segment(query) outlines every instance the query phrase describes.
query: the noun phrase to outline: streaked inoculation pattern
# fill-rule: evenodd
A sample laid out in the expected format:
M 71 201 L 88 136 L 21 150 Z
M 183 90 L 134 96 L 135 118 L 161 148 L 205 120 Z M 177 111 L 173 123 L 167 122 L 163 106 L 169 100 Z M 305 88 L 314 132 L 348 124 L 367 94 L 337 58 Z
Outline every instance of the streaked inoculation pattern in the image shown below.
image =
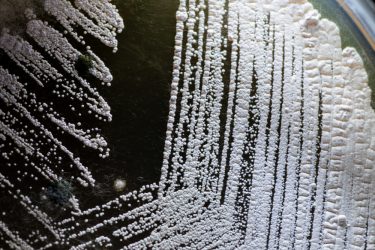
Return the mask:
M 40 19 L 32 9 L 26 9 L 25 15 L 28 20 L 24 34 L 14 34 L 12 30 L 4 29 L 0 36 L 1 63 L 0 68 L 0 150 L 1 154 L 0 179 L 1 202 L 0 225 L 0 249 L 6 246 L 17 249 L 38 249 L 50 246 L 56 241 L 64 238 L 54 218 L 60 211 L 45 211 L 41 200 L 47 199 L 48 192 L 60 203 L 64 203 L 67 214 L 80 211 L 79 201 L 68 189 L 71 185 L 86 187 L 95 185 L 95 180 L 88 166 L 85 165 L 72 147 L 72 140 L 75 146 L 77 141 L 90 150 L 97 152 L 101 158 L 109 157 L 108 143 L 102 135 L 99 125 L 112 120 L 111 108 L 100 94 L 95 85 L 110 85 L 113 77 L 103 61 L 85 43 L 84 38 L 88 33 L 116 51 L 117 47 L 116 35 L 124 28 L 123 21 L 114 5 L 106 0 L 84 1 L 78 0 L 74 2 L 67 0 L 47 0 L 42 3 L 49 16 L 44 16 L 48 21 Z M 84 55 L 90 58 L 92 66 L 84 77 L 76 68 L 76 63 Z M 15 223 L 20 218 L 28 223 L 27 228 L 21 228 Z M 60 190 L 55 187 L 64 187 L 68 190 Z M 54 186 L 55 192 L 51 194 Z
M 5 106 L 0 109 L 1 123 L 2 157 L 9 162 L 8 168 L 16 169 L 15 156 L 24 158 L 27 166 L 37 170 L 38 176 L 21 172 L 13 179 L 7 175 L 7 168 L 3 166 L 0 171 L 0 185 L 44 228 L 19 231 L 12 229 L 11 223 L 6 223 L 8 211 L 0 216 L 0 236 L 10 247 L 25 249 L 57 247 L 75 249 L 239 249 L 375 249 L 375 138 L 375 115 L 371 105 L 371 93 L 362 60 L 353 48 L 342 49 L 339 31 L 336 24 L 322 18 L 307 0 L 181 0 L 176 16 L 176 34 L 169 116 L 167 127 L 160 184 L 150 184 L 103 204 L 84 209 L 79 207 L 79 199 L 71 198 L 72 205 L 62 219 L 53 219 L 27 197 L 28 187 L 20 185 L 20 180 L 37 181 L 39 177 L 51 181 L 60 181 L 61 170 L 65 164 L 78 168 L 76 179 L 84 184 L 96 185 L 89 171 L 39 120 L 51 122 L 89 147 L 100 151 L 103 158 L 108 155 L 107 144 L 97 131 L 81 129 L 63 117 L 64 113 L 55 112 L 54 103 L 42 103 L 16 76 L 1 68 L 1 87 L 0 96 Z M 41 87 L 48 87 L 53 80 L 57 97 L 77 99 L 82 106 L 74 107 L 79 110 L 86 108 L 98 119 L 111 120 L 109 106 L 94 88 L 76 72 L 72 63 L 81 55 L 59 32 L 44 22 L 32 19 L 28 24 L 27 32 L 36 44 L 44 48 L 48 55 L 60 61 L 62 73 L 28 43 L 20 38 L 5 33 L 0 40 L 1 48 Z M 75 1 L 78 11 L 66 0 L 58 1 L 46 0 L 47 11 L 56 17 L 78 42 L 85 42 L 72 28 L 77 24 L 107 45 L 115 48 L 117 44 L 110 29 L 121 31 L 122 27 L 119 17 L 107 20 L 111 5 L 98 1 Z M 112 78 L 104 63 L 89 51 L 95 59 L 92 74 L 104 82 Z M 96 24 L 79 11 L 86 11 Z

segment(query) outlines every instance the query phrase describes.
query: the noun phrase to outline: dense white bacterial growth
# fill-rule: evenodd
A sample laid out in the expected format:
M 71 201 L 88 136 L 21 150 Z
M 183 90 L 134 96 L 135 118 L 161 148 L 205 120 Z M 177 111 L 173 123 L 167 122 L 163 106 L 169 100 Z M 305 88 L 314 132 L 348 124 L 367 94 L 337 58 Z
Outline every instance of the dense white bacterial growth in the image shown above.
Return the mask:
M 71 122 L 56 110 L 54 103 L 44 103 L 13 74 L 0 66 L 0 100 L 4 104 L 0 109 L 0 142 L 1 156 L 8 164 L 0 169 L 0 187 L 45 230 L 15 230 L 8 219 L 9 210 L 0 214 L 0 239 L 13 248 L 30 249 L 53 249 L 57 246 L 69 249 L 292 249 L 375 249 L 375 114 L 371 106 L 371 93 L 362 59 L 353 48 L 342 48 L 338 27 L 321 16 L 306 0 L 203 0 L 191 1 L 181 0 L 176 15 L 175 49 L 169 113 L 160 183 L 147 185 L 102 204 L 82 209 L 77 198 L 71 197 L 64 217 L 55 220 L 28 197 L 28 189 L 21 182 L 37 182 L 39 178 L 52 182 L 61 181 L 61 168 L 76 166 L 79 173 L 71 178 L 86 184 L 96 185 L 88 169 L 58 139 L 62 130 L 92 149 L 98 150 L 103 158 L 108 155 L 107 143 L 96 129 L 83 129 L 83 124 Z M 53 93 L 62 98 L 71 97 L 101 117 L 111 120 L 110 107 L 95 89 L 75 71 L 74 63 L 81 53 L 59 32 L 45 22 L 32 17 L 28 24 L 27 34 L 53 58 L 62 64 L 64 72 L 60 72 L 26 41 L 5 32 L 0 39 L 0 48 L 35 81 L 37 87 L 44 88 L 51 84 L 62 85 Z M 84 42 L 74 29 L 78 25 L 107 45 L 116 48 L 115 32 L 120 32 L 124 25 L 115 7 L 107 1 L 74 0 L 76 8 L 67 0 L 46 0 L 46 8 L 77 40 Z M 111 81 L 112 77 L 102 61 L 89 50 L 94 60 L 92 74 L 102 81 Z M 29 170 L 7 176 L 7 169 L 18 169 L 15 158 L 20 156 Z M 113 184 L 114 190 L 121 191 L 127 186 L 125 180 L 118 179 Z M 58 129 L 50 131 L 40 121 L 53 123 Z
M 0 149 L 1 157 L 0 186 L 5 196 L 1 198 L 6 202 L 10 200 L 14 205 L 0 209 L 0 248 L 4 247 L 3 242 L 14 249 L 40 249 L 52 247 L 57 244 L 65 244 L 63 229 L 56 224 L 55 215 L 45 209 L 34 195 L 39 193 L 42 201 L 47 199 L 46 190 L 53 184 L 70 181 L 75 185 L 92 186 L 96 183 L 90 171 L 73 152 L 72 145 L 66 142 L 66 137 L 71 137 L 74 142 L 80 142 L 82 146 L 98 152 L 99 156 L 104 158 L 109 156 L 108 145 L 99 128 L 81 122 L 82 116 L 105 121 L 111 121 L 110 107 L 94 86 L 76 71 L 76 62 L 82 54 L 89 55 L 93 65 L 88 71 L 101 82 L 105 82 L 109 85 L 113 78 L 103 61 L 90 50 L 79 52 L 61 33 L 46 22 L 38 20 L 32 9 L 26 9 L 25 14 L 28 21 L 26 30 L 27 36 L 14 35 L 12 30 L 4 29 L 0 36 L 0 50 L 5 53 L 2 57 L 16 64 L 11 64 L 6 61 L 0 65 Z M 114 24 L 118 32 L 122 32 L 123 22 L 114 5 L 101 1 L 97 2 L 95 18 Z M 66 197 L 57 193 L 64 204 L 62 210 L 76 214 L 81 213 L 79 200 L 73 195 Z M 30 220 L 33 226 L 24 230 L 13 230 L 12 217 L 20 213 L 24 214 L 25 219 Z M 76 16 L 75 23 L 84 26 L 86 22 L 90 22 L 90 30 L 101 30 L 100 24 L 95 24 L 76 9 L 72 7 Z M 107 32 L 112 44 L 117 44 L 115 34 Z M 97 240 L 96 244 L 110 245 L 104 237 Z M 69 177 L 65 172 L 70 171 Z
M 121 32 L 123 28 L 123 23 L 114 5 L 110 4 L 108 0 L 76 1 L 77 7 L 82 9 L 89 13 L 90 17 L 93 17 L 99 23 L 97 24 L 92 20 L 88 18 L 71 4 L 69 0 L 45 0 L 44 5 L 45 11 L 54 16 L 74 38 L 84 44 L 84 40 L 77 33 L 74 29 L 75 26 L 79 25 L 88 33 L 99 39 L 106 45 L 113 48 L 115 53 L 117 50 L 117 46 L 116 31 Z M 108 25 L 101 25 L 105 23 Z

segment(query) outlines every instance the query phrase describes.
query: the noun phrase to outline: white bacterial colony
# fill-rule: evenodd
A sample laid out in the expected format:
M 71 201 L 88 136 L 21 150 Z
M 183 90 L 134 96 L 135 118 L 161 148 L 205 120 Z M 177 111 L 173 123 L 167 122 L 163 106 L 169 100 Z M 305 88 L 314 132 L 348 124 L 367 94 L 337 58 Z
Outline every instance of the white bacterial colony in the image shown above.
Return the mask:
M 65 241 L 62 231 L 56 224 L 55 215 L 40 205 L 51 185 L 63 185 L 67 183 L 84 188 L 95 185 L 95 180 L 90 170 L 81 160 L 77 152 L 77 142 L 90 151 L 104 158 L 108 157 L 110 152 L 107 141 L 101 133 L 100 123 L 111 121 L 112 117 L 110 107 L 94 85 L 110 85 L 113 77 L 103 61 L 87 45 L 77 49 L 69 42 L 67 34 L 62 33 L 44 21 L 38 19 L 30 8 L 25 13 L 28 19 L 25 36 L 14 35 L 11 30 L 5 29 L 0 33 L 0 50 L 10 61 L 0 65 L 0 150 L 1 157 L 0 178 L 0 188 L 2 192 L 2 202 L 9 202 L 14 205 L 0 208 L 0 248 L 7 246 L 17 249 L 42 249 Z M 111 41 L 111 47 L 115 49 L 117 33 L 122 31 L 123 23 L 115 6 L 106 1 L 89 1 L 88 11 L 94 7 L 96 11 L 92 17 L 98 23 L 107 23 L 106 28 L 117 32 L 106 32 L 106 39 Z M 84 30 L 94 31 L 103 29 L 85 16 L 76 8 L 71 5 L 72 12 L 69 17 Z M 60 194 L 66 204 L 62 211 L 68 214 L 80 212 L 80 202 L 74 194 Z M 88 76 L 83 76 L 76 69 L 76 63 L 82 55 L 88 55 L 92 63 Z M 12 218 L 19 217 L 21 212 L 23 217 L 31 222 L 27 230 L 21 230 L 13 225 Z M 56 15 L 63 11 L 57 3 L 52 9 Z M 50 12 L 50 2 L 46 1 L 44 7 Z M 43 194 L 41 198 L 36 198 L 34 194 Z
M 56 18 L 72 36 L 82 43 L 85 44 L 82 36 L 78 35 L 77 31 L 74 30 L 74 26 L 79 25 L 88 33 L 99 39 L 104 44 L 110 47 L 113 47 L 113 51 L 117 52 L 117 45 L 116 32 L 121 32 L 124 27 L 122 20 L 118 13 L 115 6 L 106 1 L 75 1 L 77 8 L 72 5 L 69 0 L 45 0 L 45 10 Z M 92 20 L 86 17 L 87 16 L 78 9 L 86 11 L 93 18 L 99 23 L 97 24 Z M 100 25 L 104 23 L 107 25 Z
M 338 26 L 321 16 L 307 0 L 180 0 L 177 18 L 169 116 L 168 120 L 160 183 L 143 186 L 139 189 L 92 208 L 82 208 L 74 195 L 70 200 L 71 204 L 63 218 L 56 219 L 42 210 L 27 197 L 27 186 L 20 186 L 20 181 L 59 180 L 61 173 L 48 163 L 70 164 L 79 170 L 76 179 L 84 183 L 96 185 L 88 169 L 46 128 L 31 114 L 39 112 L 42 118 L 51 122 L 89 147 L 105 152 L 107 143 L 94 129 L 87 133 L 54 111 L 53 103 L 44 105 L 19 79 L 0 67 L 0 98 L 6 106 L 0 109 L 0 149 L 10 168 L 18 168 L 14 161 L 16 155 L 23 157 L 28 168 L 36 168 L 40 177 L 21 172 L 17 178 L 6 176 L 7 167 L 0 168 L 0 184 L 44 230 L 16 230 L 7 221 L 7 212 L 0 213 L 0 239 L 14 249 L 53 249 L 57 246 L 66 249 L 310 249 L 375 249 L 375 114 L 371 106 L 371 92 L 362 59 L 353 48 L 342 48 Z M 0 39 L 0 46 L 30 77 L 40 79 L 39 87 L 47 85 L 46 79 L 60 79 L 67 74 L 75 80 L 64 88 L 72 90 L 68 94 L 76 97 L 77 83 L 84 87 L 86 99 L 79 99 L 83 103 L 94 98 L 94 102 L 86 105 L 102 119 L 110 120 L 108 105 L 95 89 L 75 71 L 73 63 L 79 54 L 63 35 L 44 22 L 32 19 L 28 25 L 28 34 L 54 58 L 60 62 L 66 72 L 60 74 L 47 61 L 29 62 L 28 56 L 42 57 L 31 45 L 17 37 L 5 39 L 18 41 L 29 53 L 22 49 L 13 51 Z M 114 33 L 122 30 L 123 24 L 116 9 L 107 1 L 75 0 L 78 10 L 67 0 L 56 1 L 46 0 L 48 9 L 74 37 L 83 42 L 71 27 L 77 23 L 108 46 L 115 48 Z M 108 70 L 100 59 L 95 57 L 96 65 L 92 74 L 102 81 L 109 78 Z M 127 183 L 119 178 L 112 186 L 120 192 Z M 96 20 L 100 27 L 94 27 L 85 14 Z M 64 9 L 64 14 L 60 16 L 58 10 Z

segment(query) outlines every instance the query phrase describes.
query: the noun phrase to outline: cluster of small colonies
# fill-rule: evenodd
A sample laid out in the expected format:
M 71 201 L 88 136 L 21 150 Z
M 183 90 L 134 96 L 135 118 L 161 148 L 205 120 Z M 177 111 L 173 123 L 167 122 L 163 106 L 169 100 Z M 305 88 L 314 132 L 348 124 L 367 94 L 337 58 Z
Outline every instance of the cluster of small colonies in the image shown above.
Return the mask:
M 66 0 L 51 1 L 45 0 L 44 5 L 45 11 L 50 15 L 55 17 L 66 30 L 64 34 L 47 22 L 39 19 L 32 9 L 26 9 L 25 14 L 28 21 L 25 36 L 13 34 L 12 30 L 4 29 L 0 35 L 0 48 L 2 59 L 0 69 L 0 187 L 2 202 L 12 202 L 11 206 L 0 206 L 0 248 L 7 247 L 22 249 L 42 249 L 64 241 L 63 231 L 54 219 L 54 215 L 41 204 L 41 199 L 48 198 L 58 204 L 64 205 L 62 211 L 80 213 L 79 201 L 63 183 L 86 187 L 95 185 L 95 180 L 90 171 L 76 154 L 76 142 L 104 158 L 108 157 L 110 152 L 107 142 L 96 123 L 112 121 L 111 108 L 94 85 L 110 85 L 113 78 L 107 66 L 89 47 L 84 45 L 84 37 L 78 36 L 77 30 L 92 35 L 116 51 L 117 47 L 116 34 L 122 31 L 124 25 L 116 7 L 107 0 L 76 1 L 75 6 Z M 88 76 L 81 76 L 75 65 L 80 55 L 90 55 L 91 65 Z M 17 230 L 12 218 L 20 217 L 18 213 L 23 213 L 22 220 L 32 221 L 29 228 L 22 231 Z M 69 41 L 72 37 L 80 41 L 79 50 L 72 45 L 77 41 Z M 40 194 L 40 199 L 34 195 Z
M 79 208 L 77 199 L 71 197 L 73 208 L 71 214 L 60 221 L 53 221 L 25 195 L 27 187 L 20 187 L 19 182 L 27 178 L 45 178 L 53 180 L 60 177 L 56 169 L 50 169 L 49 161 L 67 163 L 66 157 L 80 169 L 80 180 L 94 184 L 88 170 L 30 112 L 42 112 L 41 116 L 81 140 L 87 146 L 101 150 L 106 144 L 101 137 L 90 137 L 91 133 L 69 125 L 66 118 L 54 111 L 53 103 L 39 103 L 33 93 L 26 92 L 26 85 L 2 68 L 0 97 L 7 107 L 0 111 L 1 120 L 0 124 L 3 156 L 12 168 L 16 167 L 12 157 L 17 154 L 22 155 L 29 167 L 38 169 L 38 177 L 23 172 L 14 180 L 0 173 L 0 185 L 48 230 L 41 232 L 18 232 L 3 222 L 7 214 L 0 215 L 0 230 L 3 239 L 11 246 L 27 249 L 60 246 L 73 249 L 88 249 L 98 247 L 109 249 L 363 249 L 375 249 L 375 136 L 375 114 L 370 104 L 371 98 L 367 75 L 361 58 L 353 48 L 342 49 L 337 25 L 321 17 L 307 0 L 181 0 L 176 16 L 175 49 L 169 115 L 160 183 L 148 185 L 103 204 L 84 210 Z M 58 96 L 64 95 L 80 98 L 93 111 L 109 120 L 107 107 L 96 91 L 75 72 L 72 64 L 79 54 L 64 37 L 43 21 L 33 20 L 29 23 L 28 34 L 53 57 L 61 62 L 74 81 L 58 83 L 68 92 L 55 91 Z M 113 35 L 124 27 L 115 11 L 107 1 L 75 1 L 76 5 L 100 24 L 98 28 L 66 0 L 46 0 L 47 8 L 76 39 L 83 42 L 73 29 L 77 23 L 106 44 L 115 47 Z M 4 49 L 26 73 L 36 78 L 57 79 L 63 78 L 46 61 L 28 62 L 28 54 L 42 57 L 25 42 L 20 42 L 19 48 L 30 48 L 27 53 L 23 50 Z M 103 82 L 107 71 L 96 58 L 96 71 L 101 73 Z M 60 151 L 65 153 L 64 159 L 59 159 Z M 87 94 L 79 96 L 83 88 Z M 116 18 L 107 20 L 108 15 Z M 19 115 L 14 115 L 15 108 Z

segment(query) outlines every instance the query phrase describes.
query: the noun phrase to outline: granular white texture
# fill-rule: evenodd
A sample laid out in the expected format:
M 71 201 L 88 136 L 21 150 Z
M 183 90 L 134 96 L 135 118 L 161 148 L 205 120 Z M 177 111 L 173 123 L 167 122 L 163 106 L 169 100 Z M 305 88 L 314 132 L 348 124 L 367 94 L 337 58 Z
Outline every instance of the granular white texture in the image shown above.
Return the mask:
M 0 169 L 0 185 L 46 230 L 19 232 L 6 223 L 6 212 L 0 215 L 0 230 L 2 237 L 11 247 L 27 249 L 60 247 L 74 249 L 104 248 L 109 249 L 358 249 L 375 249 L 375 136 L 375 116 L 370 104 L 371 93 L 362 60 L 354 48 L 342 48 L 338 27 L 320 15 L 307 0 L 206 0 L 190 1 L 181 0 L 176 15 L 175 49 L 169 113 L 160 183 L 147 185 L 105 203 L 88 208 L 80 208 L 78 199 L 72 196 L 66 217 L 55 220 L 30 200 L 15 178 L 8 177 Z M 46 129 L 32 116 L 24 105 L 40 112 L 48 108 L 46 117 L 85 144 L 102 151 L 107 144 L 100 135 L 94 137 L 69 123 L 60 115 L 53 113 L 53 107 L 32 100 L 34 95 L 23 92 L 24 86 L 16 77 L 1 68 L 0 98 L 8 105 L 12 105 L 24 115 L 14 117 L 8 109 L 0 109 L 0 136 L 2 157 L 8 160 L 10 167 L 16 167 L 12 162 L 13 154 L 19 154 L 27 159 L 36 151 L 45 162 L 51 160 L 47 156 L 55 154 L 40 149 L 41 143 L 31 138 L 34 132 L 13 128 L 14 123 L 30 121 L 45 140 L 53 142 L 54 151 L 64 151 L 79 171 L 81 181 L 96 185 L 88 169 Z M 112 35 L 124 27 L 115 10 L 106 1 L 92 1 L 76 0 L 75 4 L 90 17 L 104 26 L 98 27 L 68 1 L 48 0 L 48 9 L 76 39 L 73 27 L 77 20 L 81 20 L 80 26 L 109 46 L 117 47 Z M 110 120 L 106 103 L 91 86 L 73 70 L 71 63 L 79 54 L 62 35 L 42 21 L 30 20 L 27 33 L 49 53 L 63 64 L 64 69 L 94 98 L 81 99 L 93 111 Z M 47 62 L 26 63 L 24 50 L 20 49 L 15 53 L 7 51 L 16 63 L 22 64 L 31 76 L 43 75 L 52 78 L 60 78 Z M 20 173 L 18 179 L 26 180 L 36 177 L 50 180 L 59 179 L 59 174 L 47 164 L 38 166 L 30 161 L 30 167 L 37 169 L 38 176 Z M 17 37 L 8 39 L 18 41 L 20 48 L 31 48 Z M 105 76 L 107 71 L 98 60 L 98 71 Z M 8 150 L 9 140 L 17 150 Z M 32 55 L 41 56 L 30 49 Z

